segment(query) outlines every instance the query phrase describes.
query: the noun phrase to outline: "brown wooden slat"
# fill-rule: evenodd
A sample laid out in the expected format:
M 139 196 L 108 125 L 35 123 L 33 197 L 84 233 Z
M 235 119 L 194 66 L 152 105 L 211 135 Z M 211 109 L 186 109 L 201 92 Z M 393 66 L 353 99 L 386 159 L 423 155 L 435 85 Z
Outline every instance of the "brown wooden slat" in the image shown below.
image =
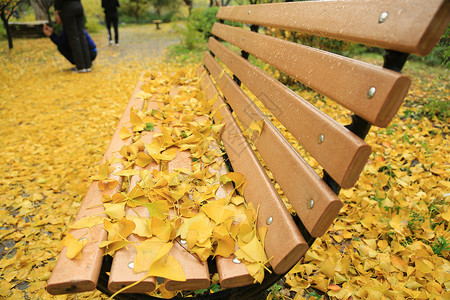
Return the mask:
M 221 288 L 233 288 L 252 284 L 254 281 L 253 277 L 248 273 L 244 263 L 237 263 L 233 262 L 234 256 L 228 257 L 229 258 L 219 256 L 215 257 Z M 217 96 L 217 91 L 213 87 L 213 83 L 208 75 L 203 75 L 206 71 L 202 65 L 198 71 L 198 76 L 203 76 L 201 84 L 202 88 L 205 92 L 206 96 L 208 100 L 212 99 Z M 226 185 L 221 185 L 216 192 L 216 196 L 219 198 L 224 197 L 229 194 L 232 187 L 229 183 Z M 225 164 L 219 172 L 224 175 L 227 172 Z
M 336 182 L 343 188 L 350 188 L 355 184 L 371 152 L 370 147 L 361 139 L 293 92 L 288 88 L 263 71 L 229 49 L 213 38 L 209 38 L 209 49 L 243 82 L 289 131 L 302 145 L 327 171 Z M 321 143 L 317 142 L 322 134 L 325 140 Z M 247 110 L 245 115 L 251 115 Z
M 213 27 L 212 33 L 259 58 L 337 102 L 373 124 L 382 127 L 386 127 L 397 111 L 407 93 L 411 79 L 399 73 L 366 63 L 284 40 L 217 23 Z M 376 87 L 376 93 L 372 98 L 368 98 L 368 92 L 371 87 Z
M 404 52 L 425 55 L 429 54 L 444 32 L 450 19 L 450 2 L 446 0 L 430 0 L 425 3 L 421 0 L 367 0 L 365 1 L 311 1 L 295 3 L 280 3 L 274 4 L 221 7 L 218 12 L 217 17 L 221 19 L 259 25 L 267 27 L 279 28 L 356 42 Z M 383 12 L 388 13 L 385 21 L 380 23 L 380 17 Z
M 237 263 L 233 262 L 234 256 L 234 255 L 228 257 L 216 256 L 215 260 L 216 260 L 217 271 L 220 279 L 220 284 L 222 288 L 231 288 L 245 286 L 254 283 L 254 279 L 248 272 L 246 268 L 244 263 Z M 233 187 L 230 183 L 226 185 L 221 185 L 216 192 L 216 196 L 218 199 L 228 196 L 233 189 Z M 219 171 L 220 175 L 224 175 L 228 172 L 224 163 L 222 170 Z
M 248 182 L 244 191 L 244 196 L 247 201 L 253 203 L 255 207 L 259 207 L 258 222 L 257 226 L 267 226 L 268 230 L 265 245 L 265 249 L 268 257 L 273 257 L 270 263 L 276 273 L 283 273 L 289 270 L 304 254 L 307 250 L 308 246 L 285 207 L 273 185 L 264 170 L 255 154 L 248 143 L 242 135 L 238 125 L 229 110 L 226 108 L 222 99 L 218 98 L 214 105 L 224 119 L 223 121 L 226 125 L 222 135 L 222 139 L 229 158 L 235 172 L 242 173 Z M 272 222 L 269 226 L 266 223 L 269 217 L 272 217 Z M 207 87 L 215 89 L 212 84 Z
M 138 281 L 145 277 L 147 273 L 143 272 L 135 274 L 133 271 L 132 267 L 136 257 L 136 248 L 130 245 L 126 248 L 123 248 L 115 252 L 113 263 L 111 267 L 110 277 L 108 285 L 108 289 L 112 292 L 116 292 L 121 289 Z M 153 291 L 156 286 L 156 277 L 149 277 L 141 282 L 123 291 L 122 293 L 145 293 Z M 149 218 L 149 213 L 145 206 L 133 208 L 135 210 L 127 209 L 127 215 L 132 216 L 137 216 L 136 211 L 142 218 Z M 145 239 L 133 234 L 128 237 L 129 241 L 134 243 L 136 247 L 139 243 L 145 241 Z
M 140 280 L 146 276 L 146 272 L 134 273 L 132 268 L 130 267 L 130 263 L 134 262 L 137 254 L 135 246 L 130 245 L 117 251 L 114 255 L 108 285 L 108 289 L 113 292 L 117 292 L 119 290 Z M 156 286 L 156 277 L 149 277 L 141 282 L 123 291 L 123 293 L 144 293 L 153 291 Z M 150 216 L 148 210 L 144 205 L 133 209 L 128 208 L 126 214 L 128 216 L 139 216 L 145 218 L 149 218 Z M 143 132 L 140 139 L 145 143 L 150 144 L 153 140 L 153 132 Z M 141 242 L 145 241 L 146 239 L 133 234 L 131 234 L 127 239 L 136 246 Z M 128 191 L 129 193 L 141 179 L 139 175 L 135 175 L 131 177 L 130 185 Z M 144 169 L 149 170 L 149 171 L 156 168 L 159 169 L 159 165 L 153 162 L 144 167 L 146 168 L 134 167 L 139 170 Z
M 244 127 L 249 127 L 252 121 L 264 120 L 264 125 L 260 137 L 255 141 L 255 145 L 272 173 L 295 209 L 303 223 L 312 236 L 317 237 L 323 235 L 339 212 L 342 205 L 341 201 L 305 161 L 240 88 L 235 83 L 228 74 L 223 74 L 223 70 L 211 55 L 205 55 L 203 61 L 231 106 Z M 314 201 L 313 209 L 307 209 L 310 200 Z M 333 154 L 337 156 L 345 156 L 345 152 Z
M 200 261 L 196 256 L 192 254 L 180 243 L 174 241 L 174 247 L 170 250 L 169 255 L 173 255 L 175 259 L 179 262 L 183 269 L 186 277 L 186 281 L 165 280 L 167 290 L 171 291 L 184 290 L 194 290 L 207 288 L 210 284 L 210 277 L 207 262 Z M 186 150 L 187 151 L 178 151 L 175 159 L 168 163 L 168 168 L 169 172 L 173 172 L 175 169 L 182 168 L 191 168 L 191 163 L 192 163 L 190 151 Z
M 91 231 L 87 228 L 71 230 L 70 232 L 76 239 L 85 238 L 89 241 L 82 251 L 82 257 L 80 260 L 70 259 L 66 257 L 66 247 L 63 248 L 61 252 L 51 276 L 47 284 L 47 291 L 51 294 L 56 295 L 60 294 L 75 293 L 94 290 L 96 287 L 102 263 L 104 250 L 99 248 L 99 244 L 106 239 L 107 234 L 102 225 L 93 226 Z M 130 127 L 129 122 L 130 110 L 132 106 L 139 108 L 143 107 L 144 101 L 136 97 L 143 83 L 141 80 L 137 85 L 133 94 L 119 122 L 116 130 L 102 160 L 102 164 L 106 159 L 110 160 L 114 156 L 120 156 L 117 152 L 125 145 L 131 143 L 131 138 L 124 140 L 119 139 L 119 131 L 123 126 Z M 116 177 L 119 183 L 116 188 L 102 191 L 98 188 L 97 182 L 93 182 L 90 186 L 75 220 L 79 220 L 88 216 L 101 214 L 104 211 L 102 199 L 102 194 L 107 194 L 111 195 L 120 190 L 121 184 L 121 177 Z M 115 166 L 117 170 L 123 168 L 119 162 Z
M 246 264 L 233 262 L 234 256 L 228 257 L 216 256 L 215 260 L 216 260 L 217 271 L 219 276 L 220 284 L 222 288 L 232 288 L 244 286 L 254 283 L 254 279 L 248 272 L 245 266 Z M 204 67 L 200 66 L 198 70 L 198 76 L 201 77 L 201 86 L 208 100 L 210 100 L 217 96 L 218 96 L 217 91 L 213 86 L 214 86 Z M 216 192 L 217 198 L 222 198 L 229 194 L 232 188 L 231 183 L 225 185 L 221 185 Z M 227 169 L 225 163 L 219 172 L 221 175 L 227 173 Z

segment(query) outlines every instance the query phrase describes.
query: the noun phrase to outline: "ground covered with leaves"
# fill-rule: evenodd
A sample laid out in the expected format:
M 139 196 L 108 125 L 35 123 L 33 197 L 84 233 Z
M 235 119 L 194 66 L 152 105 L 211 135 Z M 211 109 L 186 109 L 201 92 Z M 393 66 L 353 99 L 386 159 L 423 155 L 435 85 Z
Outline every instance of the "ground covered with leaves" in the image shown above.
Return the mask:
M 9 52 L 4 41 L 0 42 L 0 140 L 3 150 L 0 159 L 0 215 L 3 221 L 0 226 L 0 298 L 22 299 L 71 298 L 75 296 L 50 296 L 44 289 L 62 246 L 61 242 L 74 218 L 102 156 L 135 85 L 143 71 L 165 69 L 178 70 L 180 66 L 162 61 L 163 49 L 177 39 L 167 31 L 156 32 L 153 26 L 122 28 L 120 47 L 106 46 L 106 34 L 93 35 L 100 51 L 92 72 L 87 74 L 72 74 L 69 66 L 48 39 L 16 40 L 14 50 Z M 333 299 L 450 299 L 450 241 L 449 224 L 450 174 L 448 132 L 448 97 L 450 89 L 447 70 L 408 63 L 405 73 L 414 80 L 404 106 L 388 129 L 373 128 L 366 139 L 375 151 L 355 188 L 340 192 L 344 207 L 328 233 L 316 241 L 304 258 L 285 278 L 270 289 L 268 297 L 274 299 L 328 298 Z M 307 90 L 297 91 L 329 114 L 336 105 Z M 77 298 L 101 298 L 98 292 L 81 294 Z M 195 68 L 195 64 L 185 64 L 182 68 Z

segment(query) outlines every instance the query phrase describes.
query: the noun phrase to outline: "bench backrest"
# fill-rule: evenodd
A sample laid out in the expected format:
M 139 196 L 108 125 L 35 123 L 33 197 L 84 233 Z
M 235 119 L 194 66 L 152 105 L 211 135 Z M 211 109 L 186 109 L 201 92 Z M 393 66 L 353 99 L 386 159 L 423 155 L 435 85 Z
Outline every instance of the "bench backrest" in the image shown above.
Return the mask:
M 204 69 L 199 72 L 204 76 L 203 85 L 208 98 L 215 102 L 216 120 L 227 123 L 222 139 L 234 171 L 244 174 L 248 182 L 244 192 L 245 198 L 259 207 L 259 225 L 268 227 L 265 248 L 275 273 L 285 273 L 306 251 L 315 238 L 324 234 L 338 214 L 342 204 L 337 195 L 341 187 L 350 188 L 355 184 L 371 153 L 371 149 L 364 139 L 371 126 L 386 127 L 395 115 L 408 91 L 410 79 L 400 73 L 409 53 L 424 55 L 430 53 L 447 26 L 450 16 L 450 2 L 445 0 L 419 1 L 415 0 L 369 1 L 319 1 L 221 7 L 216 15 L 221 22 L 214 24 L 208 44 L 210 51 L 203 58 Z M 377 66 L 264 34 L 261 27 L 282 29 L 359 43 L 388 49 L 383 67 Z M 247 59 L 249 54 L 308 86 L 351 112 L 351 122 L 344 126 L 304 99 Z M 272 175 L 298 214 L 298 218 L 291 218 L 268 174 Z M 301 153 L 308 153 L 305 159 L 280 131 L 270 120 L 275 118 L 282 124 L 302 147 Z M 251 24 L 250 28 L 226 25 L 224 21 Z M 241 56 L 220 41 L 226 42 L 241 49 Z M 255 98 L 265 107 L 262 112 L 254 102 Z M 243 136 L 242 132 L 250 136 L 250 144 Z M 269 174 L 265 170 L 263 163 L 270 170 Z

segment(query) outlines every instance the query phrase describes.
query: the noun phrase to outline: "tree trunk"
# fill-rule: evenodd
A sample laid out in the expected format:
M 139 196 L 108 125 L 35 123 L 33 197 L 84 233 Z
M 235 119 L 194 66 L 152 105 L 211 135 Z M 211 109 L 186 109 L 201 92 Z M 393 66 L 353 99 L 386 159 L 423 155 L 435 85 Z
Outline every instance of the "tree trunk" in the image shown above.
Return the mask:
M 189 16 L 190 14 L 191 16 L 191 12 L 193 7 L 193 1 L 191 0 L 183 0 L 184 2 L 188 7 Z
M 139 13 L 140 15 L 139 9 L 140 11 L 139 1 L 137 1 L 136 4 L 135 14 L 136 22 L 139 23 Z
M 6 31 L 8 42 L 9 49 L 12 49 L 13 47 L 13 42 L 10 29 L 8 22 L 9 17 L 8 19 L 5 15 L 5 13 L 3 9 L 1 12 L 1 17 L 4 27 Z
M 35 14 L 36 21 L 37 20 L 48 20 L 48 14 L 41 3 L 38 2 L 41 0 L 31 0 L 30 3 Z

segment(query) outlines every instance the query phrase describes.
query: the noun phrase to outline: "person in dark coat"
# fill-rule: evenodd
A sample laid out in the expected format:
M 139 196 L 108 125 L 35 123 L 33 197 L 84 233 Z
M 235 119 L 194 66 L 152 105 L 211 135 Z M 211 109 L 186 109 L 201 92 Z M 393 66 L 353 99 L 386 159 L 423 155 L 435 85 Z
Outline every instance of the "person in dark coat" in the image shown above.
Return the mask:
M 102 6 L 104 10 L 105 14 L 105 19 L 106 25 L 108 32 L 109 44 L 112 44 L 111 25 L 113 26 L 114 30 L 114 38 L 116 46 L 120 45 L 119 44 L 118 24 L 119 22 L 118 12 L 118 8 L 120 5 L 118 0 L 102 0 Z
M 56 45 L 59 52 L 71 63 L 75 65 L 72 52 L 68 40 L 67 35 L 64 29 L 64 27 L 59 35 L 55 34 L 53 28 L 44 23 L 43 30 L 44 34 L 50 38 L 52 42 Z M 96 45 L 86 30 L 84 30 L 85 34 L 88 44 L 90 56 L 91 61 L 94 61 L 97 55 L 97 50 Z
M 81 73 L 90 72 L 92 63 L 90 57 L 88 44 L 84 30 L 84 11 L 80 0 L 55 0 L 54 6 L 55 8 L 55 18 L 61 18 L 67 37 L 76 67 L 75 72 Z

